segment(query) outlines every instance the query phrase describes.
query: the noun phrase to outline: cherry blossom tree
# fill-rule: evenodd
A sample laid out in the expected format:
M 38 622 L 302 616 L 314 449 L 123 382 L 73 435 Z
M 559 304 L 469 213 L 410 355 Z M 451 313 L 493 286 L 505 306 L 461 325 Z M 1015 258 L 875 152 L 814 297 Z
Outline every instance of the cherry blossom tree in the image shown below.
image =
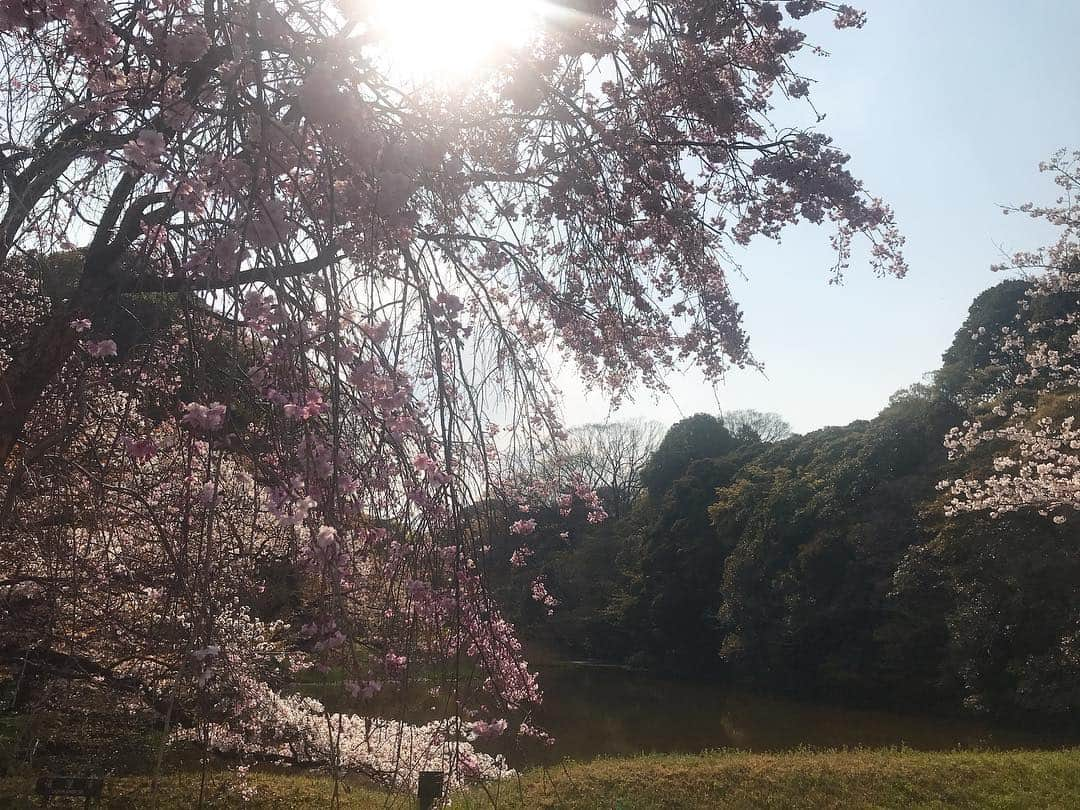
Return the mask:
M 381 52 L 373 2 L 311 0 L 3 1 L 0 5 L 0 48 L 3 52 L 0 395 L 2 657 L 25 679 L 80 678 L 137 695 L 169 724 L 203 729 L 199 739 L 261 740 L 282 726 L 266 702 L 300 668 L 345 672 L 343 687 L 358 705 L 419 690 L 432 696 L 450 771 L 479 770 L 463 729 L 535 731 L 528 712 L 541 696 L 514 634 L 484 592 L 481 505 L 503 491 L 600 515 L 596 493 L 547 480 L 520 487 L 513 459 L 557 453 L 564 437 L 548 366 L 555 355 L 574 361 L 584 381 L 616 400 L 640 384 L 659 389 L 675 365 L 692 361 L 715 383 L 728 367 L 755 365 L 729 284 L 738 248 L 802 221 L 833 224 L 837 277 L 846 269 L 855 236 L 865 237 L 877 272 L 904 275 L 901 242 L 889 208 L 866 193 L 826 134 L 773 121 L 777 99 L 802 100 L 811 86 L 794 61 L 809 49 L 800 20 L 825 13 L 841 28 L 862 25 L 860 12 L 825 1 L 570 0 L 548 4 L 528 42 L 505 50 L 465 81 L 447 85 L 400 74 Z M 372 727 L 324 711 L 324 764 L 346 766 L 357 729 Z M 285 570 L 298 583 L 287 614 L 269 609 L 270 570 Z M 539 581 L 533 591 L 546 606 L 558 602 Z M 527 536 L 528 516 L 510 529 Z
M 952 494 L 946 512 L 988 511 L 992 516 L 1029 509 L 1064 524 L 1068 515 L 1080 509 L 1080 425 L 1077 420 L 1080 385 L 1080 209 L 1075 195 L 1080 183 L 1080 152 L 1061 151 L 1039 168 L 1052 174 L 1062 192 L 1051 206 L 1024 205 L 1012 210 L 1048 222 L 1060 230 L 1058 239 L 1045 249 L 1018 253 L 996 269 L 1036 273 L 1021 305 L 1016 327 L 1003 327 L 1000 334 L 973 334 L 973 340 L 989 342 L 1004 363 L 1019 369 L 1014 388 L 987 404 L 988 411 L 949 431 L 945 444 L 955 459 L 988 445 L 993 450 L 992 473 L 942 482 L 941 488 Z

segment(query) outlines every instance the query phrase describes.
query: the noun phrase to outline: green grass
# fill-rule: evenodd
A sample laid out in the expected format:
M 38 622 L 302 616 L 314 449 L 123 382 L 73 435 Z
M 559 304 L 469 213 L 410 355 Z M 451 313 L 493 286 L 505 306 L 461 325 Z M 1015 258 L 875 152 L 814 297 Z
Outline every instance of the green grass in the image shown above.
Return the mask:
M 723 751 L 694 755 L 670 755 L 598 760 L 527 772 L 519 779 L 488 787 L 499 808 L 566 808 L 570 810 L 622 810 L 771 808 L 1080 808 L 1080 749 L 1055 751 L 926 753 L 903 750 L 804 751 L 776 754 L 757 754 Z M 225 787 L 230 774 L 217 772 L 212 778 L 206 807 L 286 810 L 328 807 L 333 784 L 328 777 L 299 773 L 252 773 L 256 797 L 246 802 Z M 163 810 L 195 810 L 198 793 L 198 774 L 173 774 L 162 780 L 157 807 Z M 148 782 L 145 777 L 108 779 L 103 808 L 151 808 Z M 392 795 L 352 782 L 342 792 L 343 808 L 404 808 L 416 806 L 409 797 Z M 36 808 L 29 794 L 33 781 L 25 779 L 0 779 L 0 808 Z M 455 798 L 453 810 L 491 807 L 491 798 L 476 788 Z
M 255 788 L 254 796 L 248 801 L 236 792 L 234 775 L 230 772 L 210 773 L 204 804 L 205 808 L 247 808 L 253 810 L 293 810 L 329 807 L 333 791 L 333 782 L 329 777 L 295 772 L 251 772 L 247 781 Z M 104 794 L 99 807 L 114 810 L 194 810 L 198 807 L 200 783 L 199 772 L 166 774 L 162 779 L 154 802 L 151 794 L 149 777 L 106 778 Z M 411 806 L 405 796 L 389 794 L 348 780 L 340 789 L 341 807 L 350 810 L 367 810 L 371 808 L 406 808 Z M 28 810 L 42 806 L 33 794 L 34 779 L 0 779 L 0 808 L 15 810 Z M 82 801 L 55 799 L 51 807 L 82 807 Z
M 520 781 L 503 785 L 498 796 L 498 808 L 566 808 L 570 810 L 659 810 L 666 807 L 705 810 L 736 808 L 1051 808 L 1080 808 L 1080 748 L 1066 751 L 929 753 L 885 750 L 805 751 L 776 754 L 756 754 L 720 751 L 696 755 L 665 755 L 599 760 L 525 774 Z M 453 810 L 490 806 L 490 799 L 475 793 L 457 799 Z

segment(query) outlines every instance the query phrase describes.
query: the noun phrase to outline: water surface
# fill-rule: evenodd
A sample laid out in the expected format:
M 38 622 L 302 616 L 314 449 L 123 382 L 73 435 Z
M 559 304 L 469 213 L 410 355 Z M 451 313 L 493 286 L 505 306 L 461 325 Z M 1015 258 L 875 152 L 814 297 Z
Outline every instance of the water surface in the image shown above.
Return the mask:
M 545 700 L 537 719 L 557 740 L 546 752 L 531 746 L 510 757 L 514 764 L 648 753 L 689 752 L 728 747 L 754 751 L 780 751 L 803 747 L 905 746 L 919 750 L 1044 748 L 1075 744 L 1076 740 L 1035 726 L 1029 729 L 1006 727 L 975 718 L 943 718 L 925 714 L 867 710 L 766 696 L 721 685 L 669 680 L 617 667 L 568 663 L 539 666 Z

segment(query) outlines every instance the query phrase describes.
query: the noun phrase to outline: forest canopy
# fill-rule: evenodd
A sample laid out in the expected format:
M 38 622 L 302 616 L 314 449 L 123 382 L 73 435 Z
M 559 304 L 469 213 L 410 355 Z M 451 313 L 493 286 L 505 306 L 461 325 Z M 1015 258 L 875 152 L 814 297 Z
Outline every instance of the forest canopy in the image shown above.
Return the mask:
M 639 471 L 644 487 L 629 517 L 615 524 L 577 526 L 568 539 L 546 536 L 529 562 L 530 573 L 540 572 L 563 603 L 553 618 L 542 618 L 527 605 L 517 605 L 525 635 L 573 652 L 678 673 L 882 705 L 930 701 L 943 708 L 1066 717 L 1080 709 L 1080 639 L 1078 635 L 1080 565 L 1074 526 L 1048 521 L 1031 511 L 992 519 L 988 512 L 945 514 L 948 499 L 938 482 L 992 472 L 992 447 L 952 461 L 942 441 L 950 428 L 999 401 L 1025 396 L 1015 382 L 1019 365 L 994 350 L 985 337 L 1027 321 L 1076 314 L 1076 300 L 1065 296 L 1030 310 L 1023 305 L 1033 282 L 1009 279 L 977 296 L 939 367 L 926 381 L 898 391 L 878 417 L 765 442 L 742 431 L 748 419 L 698 414 L 674 424 Z M 1067 397 L 1030 384 L 1038 417 L 1070 411 Z M 1058 331 L 1067 339 L 1073 327 L 1062 319 Z

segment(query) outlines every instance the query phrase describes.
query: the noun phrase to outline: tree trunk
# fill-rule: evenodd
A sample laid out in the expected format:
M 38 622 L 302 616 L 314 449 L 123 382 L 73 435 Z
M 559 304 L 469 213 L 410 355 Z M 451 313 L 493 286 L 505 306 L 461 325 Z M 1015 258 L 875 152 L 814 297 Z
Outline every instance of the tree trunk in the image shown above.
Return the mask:
M 27 345 L 13 360 L 0 379 L 0 468 L 6 465 L 22 435 L 30 414 L 41 398 L 46 388 L 68 361 L 76 345 L 76 335 L 70 324 L 73 316 L 73 309 L 70 303 L 56 303 L 49 317 L 37 330 Z

